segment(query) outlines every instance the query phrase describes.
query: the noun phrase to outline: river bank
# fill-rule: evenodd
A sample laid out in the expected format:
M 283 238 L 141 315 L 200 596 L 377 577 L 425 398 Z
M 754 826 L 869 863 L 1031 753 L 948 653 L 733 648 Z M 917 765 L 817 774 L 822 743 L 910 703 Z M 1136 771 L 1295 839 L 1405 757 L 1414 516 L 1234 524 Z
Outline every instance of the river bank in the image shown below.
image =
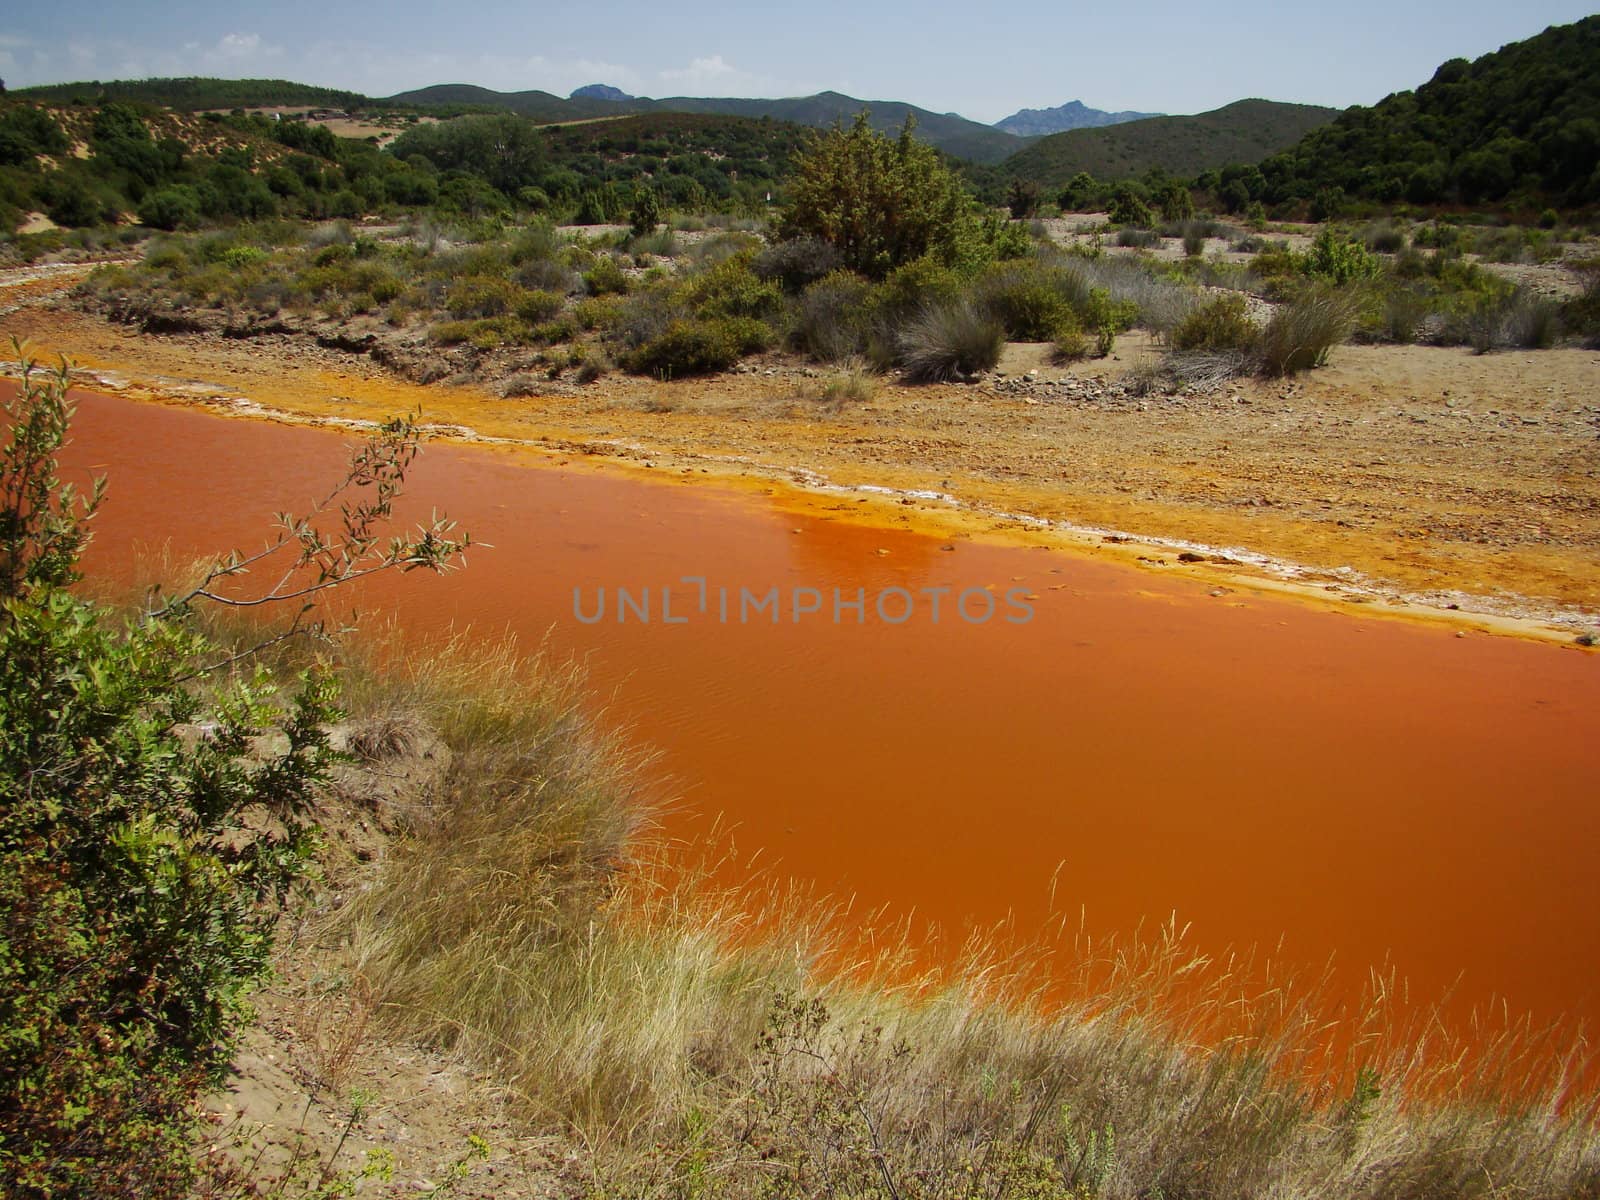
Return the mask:
M 245 416 L 338 425 L 420 408 L 440 436 L 526 445 L 566 460 L 777 491 L 799 510 L 850 511 L 851 518 L 957 536 L 1070 545 L 1158 570 L 1198 574 L 1224 585 L 1284 590 L 1335 604 L 1361 604 L 1567 640 L 1593 631 L 1600 606 L 1600 402 L 1600 355 L 1579 349 L 1474 356 L 1458 348 L 1343 346 L 1330 367 L 1290 381 L 1239 380 L 1218 392 L 1139 396 L 1128 378 L 1154 351 L 1136 336 L 1125 338 L 1114 360 L 1052 368 L 1039 347 L 1012 345 L 998 375 L 976 385 L 902 386 L 886 379 L 863 405 L 828 406 L 819 400 L 821 371 L 772 355 L 734 375 L 667 383 L 611 374 L 583 387 L 557 382 L 528 396 L 500 397 L 481 385 L 420 385 L 398 378 L 367 354 L 320 344 L 306 333 L 234 338 L 205 333 L 147 334 L 72 307 L 65 273 L 26 283 L 27 299 L 3 316 L 5 333 L 27 339 L 36 354 L 71 358 L 86 385 L 160 403 L 199 404 Z

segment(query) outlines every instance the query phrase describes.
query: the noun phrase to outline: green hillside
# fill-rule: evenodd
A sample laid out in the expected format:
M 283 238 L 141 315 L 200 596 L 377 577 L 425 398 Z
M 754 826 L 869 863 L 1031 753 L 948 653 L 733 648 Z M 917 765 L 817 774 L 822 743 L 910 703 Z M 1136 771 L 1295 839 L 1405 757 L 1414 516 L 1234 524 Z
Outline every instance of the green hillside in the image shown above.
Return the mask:
M 1472 61 L 1454 59 L 1442 65 L 1429 82 L 1414 90 L 1391 95 L 1373 108 L 1355 107 L 1262 165 L 1269 202 L 1310 197 L 1323 188 L 1340 188 L 1351 195 L 1382 202 L 1405 200 L 1415 203 L 1496 201 L 1520 195 L 1535 203 L 1581 204 L 1600 200 L 1600 15 L 1555 28 Z
M 1048 189 L 1059 188 L 1081 171 L 1106 181 L 1141 175 L 1155 167 L 1185 178 L 1235 162 L 1254 162 L 1287 147 L 1339 115 L 1335 109 L 1247 98 L 1213 111 L 1192 116 L 1160 117 L 1100 128 L 1077 129 L 1045 137 L 1010 157 L 1000 166 L 1003 175 L 1035 182 Z
M 442 109 L 506 110 L 547 124 L 627 114 L 651 106 L 649 101 L 636 101 L 625 104 L 580 97 L 568 99 L 537 89 L 518 92 L 500 92 L 470 84 L 441 84 L 398 94 L 387 99 L 385 104 Z
M 181 77 L 107 82 L 90 81 L 36 86 L 12 91 L 13 96 L 54 103 L 95 102 L 101 98 L 158 105 L 180 111 L 248 107 L 298 106 L 303 105 L 344 109 L 370 107 L 374 102 L 359 93 L 309 85 L 283 80 L 251 79 L 234 80 L 199 77 Z

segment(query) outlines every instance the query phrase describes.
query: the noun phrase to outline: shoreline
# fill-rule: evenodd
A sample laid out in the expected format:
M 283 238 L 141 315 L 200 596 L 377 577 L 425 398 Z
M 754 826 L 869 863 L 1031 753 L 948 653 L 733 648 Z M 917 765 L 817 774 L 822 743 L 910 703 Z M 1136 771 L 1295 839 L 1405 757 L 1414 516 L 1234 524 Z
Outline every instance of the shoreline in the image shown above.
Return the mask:
M 1187 573 L 1192 582 L 1271 595 L 1354 616 L 1363 613 L 1566 645 L 1594 620 L 1578 609 L 1542 608 L 1530 597 L 1477 595 L 1463 591 L 1430 596 L 1410 594 L 1349 568 L 1324 568 L 1275 558 L 1241 546 L 1219 546 L 1178 538 L 1158 537 L 973 506 L 950 494 L 871 484 L 839 484 L 817 471 L 703 453 L 705 481 L 732 491 L 765 495 L 785 511 L 827 516 L 863 526 L 974 540 L 1017 548 L 1049 547 L 1092 558 L 1111 558 L 1133 568 Z M 260 403 L 215 382 L 140 375 L 71 363 L 72 386 L 141 403 L 203 409 L 215 415 L 360 435 L 377 428 L 377 419 L 283 409 Z M 546 460 L 538 469 L 570 467 L 618 472 L 663 486 L 674 475 L 659 468 L 648 446 L 618 440 L 608 444 L 613 454 L 598 453 L 596 443 L 565 443 L 549 437 L 517 438 L 487 434 L 465 425 L 424 421 L 418 427 L 429 439 L 457 445 L 511 449 Z M 0 379 L 17 380 L 21 364 L 0 359 Z M 865 508 L 843 514 L 827 502 L 850 497 Z M 915 504 L 911 515 L 893 510 Z M 683 466 L 679 478 L 695 471 Z M 683 455 L 666 466 L 680 466 Z
M 549 414 L 497 397 L 485 386 L 412 384 L 363 357 L 322 353 L 295 355 L 280 345 L 232 342 L 212 334 L 154 338 L 63 306 L 60 293 L 76 272 L 64 269 L 40 287 L 4 315 L 27 314 L 20 336 L 42 366 L 64 355 L 72 365 L 74 385 L 142 402 L 203 408 L 223 415 L 359 433 L 394 411 L 418 410 L 438 414 L 421 425 L 431 437 L 460 444 L 508 448 L 565 467 L 620 471 L 657 482 L 694 480 L 761 496 L 781 509 L 873 526 L 1022 547 L 1046 546 L 1161 573 L 1179 572 L 1220 594 L 1243 589 L 1355 615 L 1368 614 L 1580 647 L 1579 639 L 1600 629 L 1595 607 L 1499 586 L 1490 591 L 1473 588 L 1464 571 L 1438 587 L 1439 566 L 1430 564 L 1425 587 L 1407 581 L 1402 570 L 1380 575 L 1349 545 L 1314 524 L 1302 539 L 1328 549 L 1353 551 L 1316 561 L 1262 546 L 1224 512 L 1167 510 L 1158 534 L 1090 512 L 1076 520 L 1052 514 L 1040 479 L 1025 475 L 1020 486 L 984 488 L 927 480 L 928 468 L 859 454 L 836 464 L 806 458 L 801 436 L 764 440 L 759 451 L 708 441 L 716 423 L 683 431 L 677 444 L 651 434 L 649 409 L 610 408 L 599 437 Z M 661 385 L 618 376 L 601 383 L 619 406 L 655 391 L 674 396 L 741 388 L 757 402 L 794 381 L 773 381 L 754 373 Z M 939 390 L 894 388 L 915 408 Z M 1024 424 L 1038 411 L 1037 401 L 1013 401 Z M 0 374 L 14 379 L 19 365 L 7 357 Z M 172 365 L 198 367 L 195 375 L 170 373 Z M 752 423 L 746 415 L 722 423 L 741 428 Z M 970 405 L 972 393 L 954 389 L 959 400 Z M 1165 513 L 1157 503 L 1149 520 L 1157 523 Z M 1506 562 L 1500 573 L 1516 574 L 1516 563 Z

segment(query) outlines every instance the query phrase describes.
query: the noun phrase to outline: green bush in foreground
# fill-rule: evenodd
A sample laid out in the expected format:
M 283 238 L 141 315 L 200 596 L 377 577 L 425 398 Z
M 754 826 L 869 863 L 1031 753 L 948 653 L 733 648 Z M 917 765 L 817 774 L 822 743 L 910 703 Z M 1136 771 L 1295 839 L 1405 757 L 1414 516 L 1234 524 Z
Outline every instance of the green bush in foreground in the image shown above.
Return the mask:
M 23 381 L 0 415 L 0 728 L 0 1172 L 8 1197 L 151 1197 L 186 1196 L 193 1173 L 189 1150 L 197 1093 L 220 1079 L 245 1012 L 244 993 L 266 972 L 280 906 L 306 868 L 313 843 L 308 807 L 332 760 L 325 727 L 334 716 L 334 684 L 324 672 L 307 671 L 285 697 L 262 669 L 244 672 L 192 628 L 191 609 L 218 580 L 240 575 L 247 562 L 229 557 L 197 589 L 134 619 L 123 619 L 70 591 L 102 488 L 83 496 L 57 479 L 55 458 L 71 419 L 66 372 L 42 374 L 25 361 Z M 371 529 L 386 513 L 411 453 L 409 427 L 394 426 L 354 462 L 348 482 L 371 485 L 364 504 L 346 508 L 343 536 L 327 540 L 312 526 L 285 516 L 276 547 L 301 556 L 290 595 L 300 600 L 366 566 L 441 566 L 459 544 L 428 534 L 381 545 Z

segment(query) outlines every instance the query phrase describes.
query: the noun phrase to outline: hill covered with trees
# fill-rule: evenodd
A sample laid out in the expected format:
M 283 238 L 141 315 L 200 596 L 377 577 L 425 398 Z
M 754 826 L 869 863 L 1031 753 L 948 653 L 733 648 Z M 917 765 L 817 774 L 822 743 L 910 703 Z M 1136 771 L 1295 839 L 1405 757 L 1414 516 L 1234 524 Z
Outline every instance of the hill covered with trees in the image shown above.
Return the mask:
M 1372 107 L 1356 107 L 1261 164 L 1269 201 L 1309 198 L 1328 188 L 1380 203 L 1480 203 L 1523 197 L 1536 204 L 1578 205 L 1600 199 L 1600 16 L 1592 15 L 1574 24 L 1555 27 L 1470 62 L 1457 58 L 1442 64 L 1430 81 L 1414 90 L 1394 94 Z
M 89 81 L 37 86 L 13 91 L 12 95 L 27 99 L 60 104 L 121 101 L 163 106 L 183 112 L 242 107 L 309 106 L 345 109 L 371 107 L 375 102 L 359 93 L 275 79 L 223 79 L 203 77 L 180 77 L 106 82 Z
M 1002 174 L 1054 191 L 1082 172 L 1106 181 L 1142 176 L 1154 168 L 1179 176 L 1192 176 L 1236 162 L 1254 162 L 1296 143 L 1303 135 L 1335 118 L 1337 109 L 1248 98 L 1216 110 L 1192 116 L 1165 116 L 1099 128 L 1076 129 L 1042 138 L 1002 162 Z

